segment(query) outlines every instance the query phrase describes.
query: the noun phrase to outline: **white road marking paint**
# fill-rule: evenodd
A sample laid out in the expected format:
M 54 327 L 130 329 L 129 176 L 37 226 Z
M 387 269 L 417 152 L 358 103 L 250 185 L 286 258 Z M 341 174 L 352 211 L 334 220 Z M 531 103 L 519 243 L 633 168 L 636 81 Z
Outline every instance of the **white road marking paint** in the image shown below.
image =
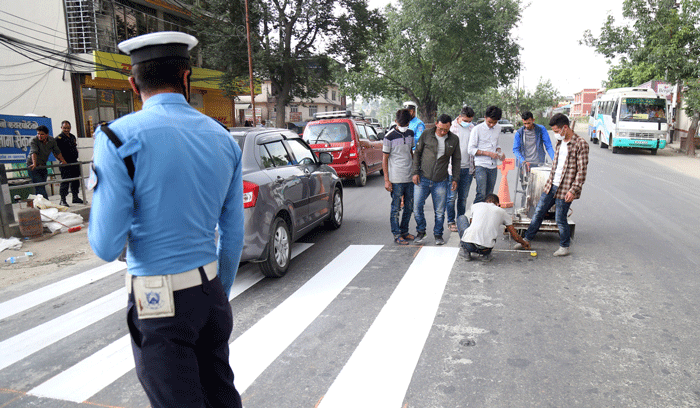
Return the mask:
M 458 253 L 458 248 L 423 247 L 399 284 L 322 400 L 318 408 L 369 407 L 401 407 L 416 366 L 428 336 L 451 270 Z
M 382 245 L 351 245 L 293 294 L 234 341 L 230 347 L 230 362 L 235 374 L 234 384 L 242 395 L 254 381 L 318 316 L 337 296 L 381 249 Z
M 126 265 L 124 262 L 114 261 L 62 280 L 13 299 L 0 303 L 0 320 L 4 319 L 43 303 L 74 290 L 126 269 Z
M 30 355 L 118 311 L 126 306 L 126 289 L 122 288 L 68 313 L 10 338 L 0 342 L 0 349 L 2 353 L 0 357 L 0 370 Z
M 87 358 L 29 391 L 28 394 L 36 396 L 82 403 L 130 371 L 135 368 L 131 345 L 130 336 L 126 335 Z M 234 281 L 229 299 L 233 299 L 265 277 L 258 271 L 257 265 L 249 264 L 240 269 Z M 294 243 L 292 249 L 292 259 L 311 247 L 314 243 Z

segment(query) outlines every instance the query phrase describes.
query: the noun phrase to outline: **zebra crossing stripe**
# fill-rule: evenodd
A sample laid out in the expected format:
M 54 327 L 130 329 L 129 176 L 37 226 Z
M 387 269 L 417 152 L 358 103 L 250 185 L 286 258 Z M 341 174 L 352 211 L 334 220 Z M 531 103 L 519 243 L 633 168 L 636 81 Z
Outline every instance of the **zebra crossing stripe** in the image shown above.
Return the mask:
M 122 288 L 66 314 L 0 342 L 0 348 L 3 352 L 0 356 L 0 370 L 28 356 L 122 309 L 126 306 L 126 289 Z
M 54 283 L 13 299 L 0 303 L 0 320 L 22 312 L 47 301 L 111 275 L 115 273 L 126 269 L 126 264 L 118 261 L 113 261 L 69 278 Z
M 29 391 L 29 395 L 69 401 L 80 403 L 86 401 L 135 367 L 131 346 L 130 336 L 126 335 L 85 359 Z M 240 269 L 234 281 L 229 299 L 233 299 L 264 278 L 254 265 L 250 264 Z M 291 255 L 292 259 L 311 247 L 313 243 L 295 243 L 292 247 Z M 125 307 L 126 302 L 125 297 L 123 301 Z
M 230 346 L 230 362 L 234 372 L 236 389 L 242 394 L 253 382 L 318 316 L 338 295 L 379 251 L 383 245 L 351 245 L 327 265 L 310 280 L 272 311 L 234 341 Z
M 428 336 L 451 270 L 458 252 L 458 248 L 423 247 L 401 281 L 320 403 L 319 408 L 370 407 L 401 407 L 407 390 Z

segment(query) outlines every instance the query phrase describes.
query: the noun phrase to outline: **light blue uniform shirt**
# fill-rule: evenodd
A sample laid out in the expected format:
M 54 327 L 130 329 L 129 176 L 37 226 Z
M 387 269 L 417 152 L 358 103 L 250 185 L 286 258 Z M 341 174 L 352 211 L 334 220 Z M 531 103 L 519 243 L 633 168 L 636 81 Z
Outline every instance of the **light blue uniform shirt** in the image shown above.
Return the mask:
M 416 115 L 409 123 L 409 129 L 413 131 L 414 133 L 414 149 L 418 144 L 418 140 L 419 140 L 422 133 L 425 129 L 425 125 Z
M 90 243 L 96 255 L 107 261 L 116 260 L 128 238 L 127 260 L 129 273 L 139 276 L 182 273 L 218 260 L 218 274 L 228 295 L 236 274 L 243 244 L 244 230 L 243 196 L 241 165 L 241 150 L 233 138 L 221 125 L 191 107 L 180 93 L 165 93 L 152 96 L 143 104 L 143 109 L 116 120 L 108 126 L 125 143 L 118 149 L 100 129 L 95 132 L 94 161 L 97 184 L 94 191 L 88 233 Z M 135 174 L 132 182 L 122 158 L 130 155 L 134 161 Z M 218 248 L 214 238 L 217 222 L 219 230 Z

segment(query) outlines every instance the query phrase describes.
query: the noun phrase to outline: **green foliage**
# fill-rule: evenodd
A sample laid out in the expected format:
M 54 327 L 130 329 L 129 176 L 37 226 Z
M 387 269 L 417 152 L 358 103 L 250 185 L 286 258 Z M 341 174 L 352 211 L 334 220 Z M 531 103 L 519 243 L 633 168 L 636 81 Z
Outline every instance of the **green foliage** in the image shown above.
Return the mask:
M 387 18 L 386 37 L 367 56 L 364 62 L 355 66 L 355 70 L 345 70 L 341 77 L 341 86 L 348 95 L 359 95 L 368 98 L 380 96 L 391 99 L 411 99 L 419 105 L 419 116 L 428 123 L 434 121 L 438 107 L 461 104 L 464 100 L 466 89 L 481 92 L 490 87 L 510 83 L 519 70 L 519 47 L 511 35 L 511 30 L 520 19 L 521 11 L 519 0 L 479 0 L 469 1 L 437 0 L 399 0 L 397 6 L 388 6 L 384 9 Z
M 495 105 L 502 109 L 504 118 L 516 122 L 521 119 L 519 115 L 526 111 L 531 111 L 536 118 L 543 116 L 546 110 L 556 104 L 560 97 L 558 92 L 554 87 L 549 79 L 544 82 L 541 77 L 535 91 L 526 91 L 511 85 L 501 89 L 493 88 L 489 88 L 483 92 L 479 93 L 470 93 L 465 96 L 465 104 L 473 108 L 477 117 L 483 117 L 485 111 L 488 106 Z
M 610 68 L 608 72 L 608 81 L 604 81 L 604 86 L 608 89 L 636 86 L 646 82 L 660 78 L 664 78 L 665 74 L 659 71 L 656 65 L 643 61 L 636 64 L 631 62 L 624 58 L 620 63 Z
M 272 96 L 277 106 L 277 126 L 285 126 L 284 108 L 293 98 L 310 99 L 324 92 L 333 81 L 333 74 L 337 60 L 351 70 L 364 61 L 371 41 L 383 39 L 384 19 L 377 11 L 368 11 L 366 0 L 262 0 L 249 3 L 252 54 L 255 77 L 270 79 Z M 244 0 L 204 0 L 200 4 L 197 30 L 206 37 L 208 59 L 211 65 L 226 71 L 226 88 L 235 93 L 236 89 L 232 82 L 248 73 L 246 40 Z

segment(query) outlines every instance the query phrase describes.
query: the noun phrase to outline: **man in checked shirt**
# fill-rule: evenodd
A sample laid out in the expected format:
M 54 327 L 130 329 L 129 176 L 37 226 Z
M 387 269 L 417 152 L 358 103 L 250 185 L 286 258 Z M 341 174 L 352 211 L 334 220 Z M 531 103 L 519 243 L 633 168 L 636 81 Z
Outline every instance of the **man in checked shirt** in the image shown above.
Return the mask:
M 588 143 L 571 129 L 569 120 L 564 114 L 558 113 L 552 117 L 549 123 L 555 135 L 557 142 L 555 149 L 556 153 L 553 162 L 549 178 L 546 183 L 532 220 L 523 238 L 526 242 L 530 242 L 535 236 L 547 211 L 555 204 L 556 208 L 556 221 L 558 226 L 560 239 L 560 248 L 552 255 L 557 256 L 567 256 L 570 252 L 570 230 L 567 218 L 567 214 L 573 200 L 580 198 L 581 191 L 586 178 L 588 161 L 589 149 Z M 522 249 L 522 244 L 516 244 L 515 249 Z

